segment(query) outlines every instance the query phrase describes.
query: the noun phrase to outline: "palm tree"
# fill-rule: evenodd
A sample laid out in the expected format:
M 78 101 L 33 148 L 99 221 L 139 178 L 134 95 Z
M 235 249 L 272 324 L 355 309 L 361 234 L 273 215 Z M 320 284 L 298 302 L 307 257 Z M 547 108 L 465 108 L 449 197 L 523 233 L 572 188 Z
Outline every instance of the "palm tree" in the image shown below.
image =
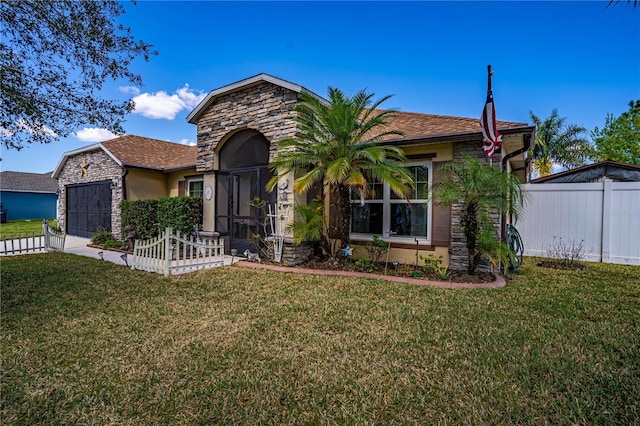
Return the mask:
M 378 110 L 379 106 L 391 96 L 387 96 L 372 102 L 373 95 L 361 90 L 352 97 L 347 96 L 337 88 L 329 87 L 328 94 L 329 101 L 325 102 L 306 92 L 301 93 L 299 102 L 294 109 L 295 114 L 292 119 L 297 123 L 297 136 L 279 141 L 279 152 L 271 165 L 275 177 L 267 185 L 269 190 L 273 189 L 280 177 L 292 172 L 301 175 L 295 179 L 294 188 L 295 193 L 303 193 L 321 183 L 325 194 L 336 195 L 335 204 L 337 208 L 336 237 L 344 245 L 349 243 L 349 236 L 351 205 L 350 191 L 356 191 L 362 201 L 366 197 L 371 182 L 387 182 L 394 193 L 401 197 L 407 197 L 413 186 L 413 180 L 405 166 L 406 158 L 401 149 L 381 142 L 387 136 L 401 136 L 399 131 L 388 129 L 389 121 L 394 115 L 393 110 Z
M 532 112 L 530 112 L 531 119 L 536 127 L 536 133 L 534 147 L 530 154 L 533 161 L 533 166 L 540 176 L 545 176 L 550 174 L 554 163 L 558 163 L 567 168 L 571 168 L 585 164 L 591 153 L 592 148 L 589 141 L 584 137 L 587 129 L 573 124 L 565 124 L 567 118 L 558 116 L 558 109 L 553 109 L 550 116 L 543 121 Z
M 466 246 L 468 253 L 468 265 L 467 272 L 473 276 L 479 264 L 483 253 L 494 259 L 504 260 L 509 248 L 495 240 L 498 234 L 495 220 L 500 213 L 516 217 L 521 210 L 524 194 L 519 178 L 513 174 L 501 171 L 486 163 L 481 163 L 478 159 L 466 157 L 464 161 L 448 163 L 441 166 L 441 170 L 446 172 L 444 180 L 433 188 L 433 200 L 438 204 L 449 206 L 460 204 L 460 224 L 466 240 Z

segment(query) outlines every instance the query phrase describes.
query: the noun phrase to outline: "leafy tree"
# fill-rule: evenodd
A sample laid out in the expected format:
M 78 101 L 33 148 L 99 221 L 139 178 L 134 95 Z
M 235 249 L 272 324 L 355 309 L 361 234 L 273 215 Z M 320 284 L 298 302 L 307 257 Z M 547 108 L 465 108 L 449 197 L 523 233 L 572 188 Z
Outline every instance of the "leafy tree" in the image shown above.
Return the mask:
M 497 214 L 507 214 L 516 217 L 521 210 L 524 194 L 520 181 L 516 175 L 498 170 L 486 163 L 481 163 L 478 159 L 466 157 L 462 162 L 447 163 L 441 166 L 441 170 L 447 172 L 442 182 L 433 187 L 433 200 L 438 204 L 449 206 L 456 204 L 461 204 L 460 222 L 466 241 L 466 246 L 468 253 L 468 273 L 474 275 L 481 259 L 482 254 L 487 254 L 494 263 L 498 260 L 504 261 L 508 250 L 506 245 L 496 240 L 497 230 L 495 220 Z
M 595 158 L 599 160 L 607 160 L 617 161 L 640 165 L 640 99 L 629 103 L 629 110 L 616 118 L 612 114 L 608 114 L 606 120 L 604 128 L 601 131 L 597 126 L 591 134 L 591 137 L 595 145 Z
M 369 182 L 387 182 L 394 193 L 405 198 L 413 185 L 413 180 L 405 166 L 406 158 L 400 148 L 381 143 L 385 136 L 402 134 L 398 131 L 386 129 L 395 111 L 377 109 L 389 96 L 373 102 L 373 95 L 361 90 L 350 98 L 338 89 L 330 87 L 328 91 L 329 102 L 324 102 L 311 94 L 303 92 L 295 109 L 293 119 L 297 125 L 297 136 L 279 141 L 279 152 L 271 165 L 275 175 L 268 185 L 268 189 L 274 189 L 279 177 L 291 172 L 302 173 L 294 182 L 294 192 L 303 193 L 319 184 L 323 185 L 325 193 L 335 195 L 335 204 L 337 208 L 336 235 L 343 245 L 349 243 L 350 214 L 351 210 L 350 193 L 355 190 L 363 200 L 369 191 Z
M 92 1 L 61 0 L 57 1 L 16 0 L 0 2 L 0 79 L 1 83 L 0 132 L 2 143 L 6 148 L 22 149 L 27 142 L 48 143 L 68 135 L 82 125 L 91 125 L 107 129 L 117 134 L 123 133 L 122 124 L 125 114 L 133 110 L 133 102 L 104 99 L 98 94 L 106 80 L 124 79 L 135 85 L 141 85 L 141 77 L 129 69 L 131 62 L 140 55 L 146 60 L 158 53 L 151 50 L 151 45 L 134 39 L 129 28 L 116 24 L 116 19 L 125 12 L 123 5 L 116 0 Z
M 531 111 L 530 116 L 536 128 L 536 133 L 534 147 L 530 155 L 533 160 L 533 166 L 540 176 L 545 176 L 550 174 L 554 163 L 558 163 L 566 168 L 571 168 L 585 164 L 586 160 L 592 155 L 592 149 L 588 140 L 584 136 L 586 129 L 574 124 L 566 124 L 566 117 L 559 117 L 557 109 L 553 109 L 550 116 L 543 121 Z

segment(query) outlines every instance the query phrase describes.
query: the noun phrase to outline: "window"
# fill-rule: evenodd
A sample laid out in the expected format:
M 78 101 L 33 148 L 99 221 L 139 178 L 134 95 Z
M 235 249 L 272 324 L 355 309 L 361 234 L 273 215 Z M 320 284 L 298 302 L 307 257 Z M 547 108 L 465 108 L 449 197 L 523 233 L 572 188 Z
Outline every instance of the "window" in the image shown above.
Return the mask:
M 358 194 L 352 195 L 352 208 L 351 229 L 352 237 L 377 235 L 400 240 L 404 238 L 413 242 L 417 238 L 430 240 L 430 216 L 431 204 L 429 200 L 429 190 L 431 178 L 431 162 L 422 164 L 410 164 L 408 168 L 414 179 L 415 186 L 409 200 L 402 199 L 392 193 L 388 185 L 383 183 L 372 183 L 372 194 L 365 199 L 364 205 L 361 204 Z
M 188 195 L 190 196 L 203 198 L 203 179 L 190 179 L 188 182 Z

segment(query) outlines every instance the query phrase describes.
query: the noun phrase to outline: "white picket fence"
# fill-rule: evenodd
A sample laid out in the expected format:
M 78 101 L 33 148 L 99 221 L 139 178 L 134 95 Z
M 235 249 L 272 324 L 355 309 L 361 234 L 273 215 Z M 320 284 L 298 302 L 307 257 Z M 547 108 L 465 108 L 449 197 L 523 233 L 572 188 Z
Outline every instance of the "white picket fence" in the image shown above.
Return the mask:
M 57 231 L 48 226 L 48 222 L 44 221 L 42 227 L 42 234 L 29 233 L 13 235 L 7 237 L 0 240 L 0 255 L 9 255 L 56 251 L 64 252 L 65 234 Z
M 134 245 L 132 265 L 132 269 L 140 270 L 168 275 L 193 271 L 199 269 L 209 268 L 224 265 L 224 244 L 222 239 L 217 240 L 196 238 L 192 235 L 182 237 L 179 232 L 174 233 L 170 227 L 158 236 L 147 240 L 136 240 Z
M 525 255 L 547 257 L 549 249 L 561 239 L 563 244 L 582 243 L 585 255 L 583 260 L 613 263 L 640 265 L 640 182 L 609 182 L 587 183 L 528 184 L 524 186 L 529 196 L 524 211 L 516 225 L 524 243 Z

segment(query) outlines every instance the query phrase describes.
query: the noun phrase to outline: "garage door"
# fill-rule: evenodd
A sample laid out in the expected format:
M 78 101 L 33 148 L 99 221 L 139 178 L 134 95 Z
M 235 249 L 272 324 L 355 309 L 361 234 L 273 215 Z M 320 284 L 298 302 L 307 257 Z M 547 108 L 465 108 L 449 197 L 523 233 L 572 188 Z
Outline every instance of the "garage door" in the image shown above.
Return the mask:
M 111 180 L 87 184 L 75 185 L 71 185 L 67 187 L 66 195 L 67 199 L 66 230 L 67 234 L 85 237 L 90 237 L 97 233 L 101 229 L 111 231 Z

